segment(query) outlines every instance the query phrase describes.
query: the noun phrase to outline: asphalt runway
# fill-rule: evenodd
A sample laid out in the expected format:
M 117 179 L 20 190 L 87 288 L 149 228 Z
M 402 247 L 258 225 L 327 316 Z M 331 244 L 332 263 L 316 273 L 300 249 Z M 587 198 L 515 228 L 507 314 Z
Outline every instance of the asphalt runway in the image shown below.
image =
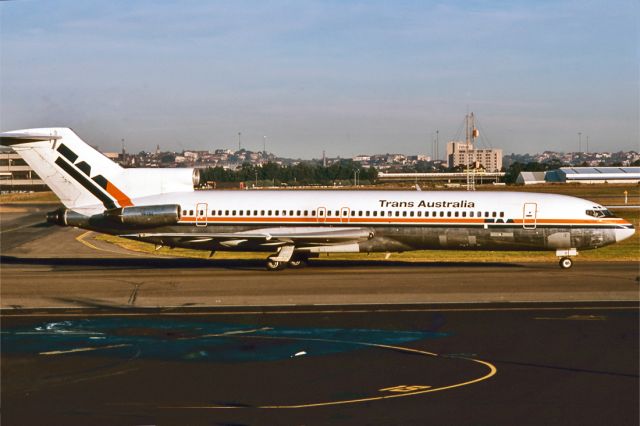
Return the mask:
M 0 206 L 0 287 L 2 311 L 1 395 L 3 425 L 56 424 L 420 424 L 638 424 L 639 349 L 638 264 L 577 262 L 571 271 L 561 271 L 555 261 L 548 264 L 485 263 L 315 262 L 307 269 L 268 273 L 259 262 L 157 258 L 130 252 L 94 239 L 92 233 L 42 224 L 42 214 L 54 206 Z
M 568 425 L 638 425 L 638 306 L 632 303 L 599 304 L 470 305 L 361 306 L 254 309 L 167 310 L 15 312 L 2 317 L 2 425 L 59 424 L 146 424 L 345 424 Z

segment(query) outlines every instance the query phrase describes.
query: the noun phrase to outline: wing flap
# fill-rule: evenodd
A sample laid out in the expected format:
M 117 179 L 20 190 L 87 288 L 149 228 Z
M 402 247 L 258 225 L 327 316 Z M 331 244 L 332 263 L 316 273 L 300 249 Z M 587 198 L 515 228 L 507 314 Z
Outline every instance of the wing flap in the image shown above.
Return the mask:
M 198 242 L 214 240 L 225 246 L 236 246 L 248 241 L 271 245 L 292 244 L 297 246 L 304 245 L 327 245 L 363 241 L 373 238 L 373 230 L 368 228 L 352 227 L 284 227 L 282 228 L 265 228 L 246 231 L 227 233 L 192 232 L 186 233 L 140 233 L 120 235 L 120 237 L 146 239 L 177 239 L 183 242 Z

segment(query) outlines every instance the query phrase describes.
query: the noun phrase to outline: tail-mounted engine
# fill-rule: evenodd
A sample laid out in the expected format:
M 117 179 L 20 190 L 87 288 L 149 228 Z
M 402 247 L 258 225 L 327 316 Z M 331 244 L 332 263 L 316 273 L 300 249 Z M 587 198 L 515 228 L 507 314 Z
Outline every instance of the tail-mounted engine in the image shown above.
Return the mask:
M 180 205 L 156 205 L 154 206 L 136 206 L 119 208 L 107 210 L 104 213 L 105 218 L 124 225 L 141 226 L 159 226 L 176 224 L 180 219 Z

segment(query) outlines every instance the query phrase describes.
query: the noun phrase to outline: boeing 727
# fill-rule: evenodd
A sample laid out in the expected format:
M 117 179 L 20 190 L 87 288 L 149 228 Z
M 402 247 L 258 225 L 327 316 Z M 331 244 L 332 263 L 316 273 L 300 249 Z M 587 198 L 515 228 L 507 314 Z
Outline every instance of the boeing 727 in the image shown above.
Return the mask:
M 324 253 L 361 253 L 440 249 L 469 250 L 504 250 L 555 251 L 562 269 L 568 269 L 578 251 L 599 248 L 628 238 L 636 232 L 630 223 L 615 216 L 603 206 L 588 200 L 562 195 L 513 192 L 417 191 L 195 191 L 199 178 L 197 169 L 122 168 L 85 143 L 70 128 L 39 128 L 0 133 L 0 144 L 13 147 L 60 199 L 65 208 L 49 213 L 48 220 L 59 225 L 76 227 L 164 246 L 214 251 L 256 251 L 269 253 L 265 263 L 268 270 L 303 266 L 309 258 Z

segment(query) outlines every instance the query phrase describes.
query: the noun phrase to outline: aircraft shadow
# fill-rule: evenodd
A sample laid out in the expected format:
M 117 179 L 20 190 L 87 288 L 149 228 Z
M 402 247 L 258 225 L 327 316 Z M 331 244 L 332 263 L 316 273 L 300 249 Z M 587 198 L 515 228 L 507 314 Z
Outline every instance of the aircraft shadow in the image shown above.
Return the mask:
M 264 261 L 257 259 L 206 259 L 138 257 L 134 258 L 42 258 L 7 256 L 3 254 L 0 258 L 0 264 L 11 265 L 36 265 L 56 267 L 72 267 L 134 269 L 181 269 L 190 268 L 194 269 L 215 268 L 221 268 L 235 270 L 264 270 Z M 493 267 L 520 268 L 524 266 L 516 263 L 496 262 L 407 262 L 392 260 L 316 260 L 311 259 L 308 267 L 312 269 L 335 268 L 349 269 L 366 267 L 371 268 L 400 267 L 409 269 L 416 268 L 427 268 L 431 269 L 456 267 L 473 268 L 489 268 Z

